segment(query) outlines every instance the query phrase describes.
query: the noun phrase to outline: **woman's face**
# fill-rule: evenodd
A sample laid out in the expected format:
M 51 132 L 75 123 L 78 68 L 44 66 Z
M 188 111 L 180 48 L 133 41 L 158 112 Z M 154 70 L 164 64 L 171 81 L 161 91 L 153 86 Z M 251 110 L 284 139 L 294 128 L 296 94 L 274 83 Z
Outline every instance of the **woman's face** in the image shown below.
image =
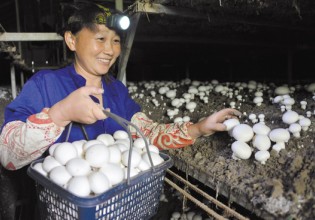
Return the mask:
M 110 68 L 115 62 L 121 51 L 120 37 L 114 31 L 109 29 L 104 25 L 97 25 L 96 31 L 84 28 L 74 36 L 72 35 L 73 39 L 72 47 L 68 45 L 71 50 L 75 51 L 75 67 L 77 72 L 82 75 L 86 77 L 91 77 L 91 75 L 98 76 L 104 75 L 108 72 Z

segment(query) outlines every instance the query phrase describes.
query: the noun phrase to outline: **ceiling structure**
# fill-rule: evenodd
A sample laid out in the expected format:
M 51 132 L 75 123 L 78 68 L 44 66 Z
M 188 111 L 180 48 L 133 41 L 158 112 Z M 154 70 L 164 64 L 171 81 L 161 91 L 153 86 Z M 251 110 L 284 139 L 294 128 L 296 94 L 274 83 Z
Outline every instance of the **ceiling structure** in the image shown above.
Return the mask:
M 170 71 L 183 77 L 179 72 L 189 74 L 195 69 L 202 72 L 208 64 L 215 71 L 232 76 L 242 64 L 250 71 L 254 68 L 249 65 L 257 61 L 262 67 L 261 72 L 274 68 L 285 76 L 296 69 L 300 69 L 301 65 L 307 67 L 304 74 L 308 74 L 314 68 L 308 61 L 314 59 L 315 41 L 315 1 L 311 0 L 300 1 L 296 0 L 196 0 L 142 0 L 136 1 L 128 0 L 123 2 L 123 8 L 130 14 L 141 14 L 137 24 L 134 37 L 131 41 L 130 56 L 127 55 L 129 72 L 136 72 L 131 75 L 131 79 L 146 79 L 148 72 L 153 71 L 155 76 L 169 75 Z M 77 1 L 31 0 L 27 1 L 15 0 L 3 0 L 0 4 L 0 23 L 7 32 L 57 32 L 61 25 L 61 5 L 70 4 Z M 41 51 L 41 46 L 48 50 L 55 48 L 57 43 L 31 42 L 24 46 L 24 50 L 33 50 L 27 54 L 25 63 L 29 66 L 32 60 L 28 57 L 36 58 L 35 51 Z M 114 7 L 121 1 L 107 0 L 103 1 L 99 0 L 94 2 L 107 4 Z M 62 49 L 59 49 L 58 55 L 54 55 L 54 62 L 62 57 Z M 278 57 L 278 64 L 268 64 L 268 56 L 271 61 Z M 17 29 L 17 18 L 20 22 L 20 30 Z M 21 12 L 16 16 L 15 10 Z M 240 71 L 248 71 L 240 67 Z

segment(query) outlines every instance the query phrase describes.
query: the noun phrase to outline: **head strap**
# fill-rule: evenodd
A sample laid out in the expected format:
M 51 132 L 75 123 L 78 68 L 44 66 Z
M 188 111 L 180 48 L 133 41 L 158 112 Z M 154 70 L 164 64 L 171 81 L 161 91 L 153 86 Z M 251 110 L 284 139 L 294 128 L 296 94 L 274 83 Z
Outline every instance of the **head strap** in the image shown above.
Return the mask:
M 109 8 L 105 8 L 104 6 L 97 4 L 96 4 L 99 8 L 103 10 L 103 13 L 96 16 L 95 21 L 98 24 L 102 24 L 106 25 L 107 23 L 107 21 L 108 17 L 109 17 L 113 14 L 111 13 Z

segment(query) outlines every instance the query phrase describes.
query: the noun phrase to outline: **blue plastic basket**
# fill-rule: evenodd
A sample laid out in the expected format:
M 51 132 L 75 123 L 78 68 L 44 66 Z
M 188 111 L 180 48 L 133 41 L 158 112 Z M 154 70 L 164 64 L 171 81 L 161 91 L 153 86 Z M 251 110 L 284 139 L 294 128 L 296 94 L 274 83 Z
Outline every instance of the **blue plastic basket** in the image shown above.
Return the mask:
M 32 168 L 35 164 L 44 161 L 40 159 L 33 162 L 28 169 L 28 175 L 35 180 L 41 219 L 58 220 L 90 220 L 94 219 L 101 220 L 124 220 L 122 219 L 135 220 L 148 219 L 156 214 L 158 208 L 160 196 L 164 185 L 165 170 L 173 165 L 172 159 L 167 154 L 159 153 L 164 160 L 164 162 L 134 177 L 130 178 L 129 184 L 127 180 L 119 184 L 100 195 L 83 198 L 76 196 L 60 186 L 54 183 Z

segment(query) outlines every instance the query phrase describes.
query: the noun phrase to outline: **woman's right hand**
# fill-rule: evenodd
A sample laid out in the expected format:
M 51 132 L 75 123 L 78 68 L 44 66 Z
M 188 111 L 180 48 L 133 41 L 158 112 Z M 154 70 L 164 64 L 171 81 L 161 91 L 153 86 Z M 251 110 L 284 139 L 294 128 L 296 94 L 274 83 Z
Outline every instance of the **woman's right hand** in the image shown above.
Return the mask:
M 90 96 L 90 95 L 94 96 L 102 94 L 104 91 L 100 88 L 89 86 L 85 86 L 76 90 L 69 95 L 64 99 L 60 101 L 54 105 L 50 108 L 48 113 L 50 117 L 55 124 L 59 126 L 64 127 L 70 123 L 71 121 L 86 124 L 91 124 L 97 121 L 97 120 L 101 120 L 107 118 L 103 111 L 103 107 L 97 103 L 94 102 Z

